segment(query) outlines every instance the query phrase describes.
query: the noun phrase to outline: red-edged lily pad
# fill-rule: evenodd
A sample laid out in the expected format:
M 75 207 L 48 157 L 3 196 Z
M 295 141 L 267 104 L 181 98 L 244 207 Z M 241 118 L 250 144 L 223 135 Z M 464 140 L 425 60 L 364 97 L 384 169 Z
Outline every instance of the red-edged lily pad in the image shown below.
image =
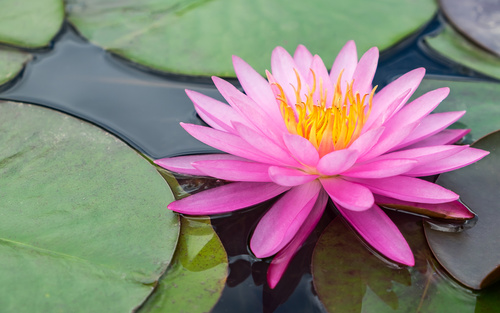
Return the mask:
M 439 184 L 460 194 L 462 201 L 472 209 L 478 216 L 478 220 L 475 226 L 462 232 L 445 232 L 434 230 L 429 224 L 424 228 L 428 242 L 435 256 L 451 275 L 463 284 L 474 289 L 481 289 L 490 285 L 500 279 L 500 229 L 498 225 L 500 218 L 500 203 L 499 199 L 500 181 L 500 130 L 484 137 L 472 145 L 475 147 L 490 151 L 490 155 L 476 163 L 455 171 L 443 174 L 437 179 Z

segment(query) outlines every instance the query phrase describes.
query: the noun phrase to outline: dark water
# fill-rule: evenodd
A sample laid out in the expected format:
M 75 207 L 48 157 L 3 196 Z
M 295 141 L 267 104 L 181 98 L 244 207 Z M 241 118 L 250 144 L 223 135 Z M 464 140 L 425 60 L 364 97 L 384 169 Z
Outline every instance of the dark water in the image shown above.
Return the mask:
M 57 109 L 94 123 L 116 135 L 136 149 L 154 159 L 164 157 L 187 154 L 214 152 L 214 150 L 191 137 L 179 126 L 179 122 L 203 124 L 196 114 L 192 104 L 184 92 L 186 88 L 195 90 L 217 99 L 223 100 L 208 78 L 161 74 L 135 66 L 123 60 L 114 57 L 99 47 L 92 45 L 78 35 L 69 25 L 65 25 L 62 32 L 54 43 L 52 49 L 36 52 L 34 60 L 28 64 L 20 77 L 13 83 L 0 90 L 0 99 L 12 100 L 37 104 Z M 425 67 L 429 75 L 459 76 L 465 74 L 481 77 L 459 66 L 453 66 L 430 56 L 423 51 L 422 36 L 437 29 L 441 23 L 437 18 L 417 33 L 381 55 L 379 68 L 374 81 L 381 88 L 395 77 L 417 67 Z
M 214 150 L 191 137 L 179 126 L 179 122 L 204 124 L 196 115 L 191 102 L 184 93 L 185 88 L 193 89 L 215 98 L 223 100 L 208 78 L 176 76 L 156 73 L 139 67 L 117 58 L 81 38 L 70 26 L 66 25 L 50 49 L 34 52 L 34 61 L 29 63 L 18 79 L 4 87 L 0 92 L 0 99 L 19 101 L 42 105 L 68 113 L 91 122 L 111 132 L 150 158 L 158 158 L 186 154 L 214 152 Z M 227 217 L 213 219 L 213 224 L 227 250 L 230 261 L 230 272 L 224 293 L 212 312 L 326 312 L 314 292 L 310 267 L 312 250 L 321 232 L 337 213 L 331 204 L 319 225 L 295 258 L 279 285 L 272 291 L 265 282 L 269 260 L 255 259 L 248 251 L 246 243 L 257 220 L 269 206 L 269 202 Z M 382 87 L 397 76 L 417 67 L 425 67 L 429 75 L 447 77 L 468 77 L 479 80 L 482 75 L 437 57 L 423 43 L 422 36 L 439 30 L 441 18 L 437 17 L 418 32 L 382 54 L 378 71 L 374 83 Z
M 209 85 L 209 79 L 162 76 L 136 68 L 123 61 L 113 57 L 102 49 L 87 42 L 76 34 L 72 28 L 66 25 L 51 50 L 35 53 L 34 61 L 29 63 L 19 79 L 0 93 L 0 98 L 37 104 L 60 110 L 96 124 L 116 135 L 136 149 L 153 158 L 158 158 L 188 153 L 213 152 L 213 149 L 200 143 L 185 132 L 179 125 L 180 121 L 199 124 L 203 123 L 197 116 L 190 101 L 185 94 L 184 89 L 189 88 L 203 93 L 215 98 L 222 99 L 219 93 Z

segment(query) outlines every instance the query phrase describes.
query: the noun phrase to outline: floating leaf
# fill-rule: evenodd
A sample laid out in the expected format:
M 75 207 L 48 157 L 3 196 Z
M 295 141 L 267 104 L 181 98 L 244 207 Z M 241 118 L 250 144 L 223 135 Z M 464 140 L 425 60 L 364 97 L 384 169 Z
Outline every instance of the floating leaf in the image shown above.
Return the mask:
M 4 0 L 1 2 L 0 19 L 0 42 L 22 47 L 33 48 L 37 48 L 47 46 L 60 29 L 64 18 L 64 5 L 63 0 L 23 0 L 22 3 L 17 0 Z
M 10 49 L 0 49 L 0 85 L 4 84 L 12 79 L 17 76 L 27 62 L 31 60 L 31 55 L 26 53 Z
M 139 312 L 143 313 L 148 312 L 208 312 L 217 302 L 225 285 L 227 275 L 228 261 L 224 248 L 212 227 L 209 218 L 198 218 L 194 219 L 182 218 L 179 242 L 175 254 L 169 269 L 159 283 L 158 287 Z
M 171 191 L 152 165 L 121 141 L 92 125 L 51 110 L 24 104 L 0 103 L 0 216 L 0 305 L 5 312 L 130 312 L 144 301 L 170 262 L 176 246 L 179 229 L 178 217 L 165 207 L 173 200 Z
M 26 0 L 21 3 L 16 0 L 5 0 L 1 2 L 0 19 L 0 42 L 11 45 L 30 48 L 37 48 L 47 46 L 60 29 L 64 18 L 64 6 L 62 0 Z M 6 48 L 0 48 L 0 85 L 3 84 L 17 76 L 27 62 L 31 60 L 31 55 L 27 53 Z
M 500 130 L 481 139 L 472 145 L 476 148 L 487 150 L 492 153 L 480 161 L 461 169 L 439 175 L 437 183 L 460 194 L 462 201 L 470 207 L 478 216 L 478 220 L 475 226 L 462 232 L 452 233 L 433 230 L 429 225 L 424 228 L 430 246 L 435 256 L 451 275 L 465 285 L 475 289 L 481 289 L 500 279 L 500 244 L 498 240 L 500 236 L 500 229 L 497 224 L 500 219 L 500 203 L 497 198 L 500 185 Z M 491 114 L 486 110 L 484 114 Z
M 230 55 L 238 55 L 262 72 L 269 67 L 269 55 L 275 46 L 280 45 L 293 52 L 298 44 L 303 44 L 324 58 L 325 64 L 332 64 L 334 56 L 348 40 L 355 39 L 359 51 L 365 51 L 374 45 L 382 49 L 391 46 L 429 21 L 435 12 L 436 4 L 431 0 L 412 1 L 408 0 L 362 1 L 338 1 L 320 0 L 306 6 L 302 1 L 270 1 L 221 0 L 217 1 L 199 0 L 177 2 L 152 0 L 137 2 L 126 0 L 119 1 L 71 0 L 67 2 L 68 19 L 89 40 L 119 55 L 146 66 L 163 71 L 193 75 L 205 75 L 234 76 Z
M 217 151 L 192 137 L 178 125 L 180 121 L 198 124 L 204 123 L 197 116 L 192 103 L 185 93 L 186 88 L 191 89 L 223 101 L 222 97 L 215 87 L 197 83 L 196 79 L 185 81 L 162 77 L 136 69 L 114 60 L 102 49 L 89 43 L 75 33 L 71 27 L 65 27 L 64 31 L 58 39 L 50 53 L 41 53 L 36 55 L 36 62 L 32 62 L 21 79 L 16 81 L 15 88 L 4 89 L 0 95 L 3 99 L 42 104 L 84 119 L 104 128 L 143 153 L 154 159 L 183 154 L 212 153 Z
M 426 37 L 425 41 L 431 48 L 439 53 L 443 57 L 450 60 L 487 75 L 500 79 L 500 58 L 478 47 L 459 34 L 449 26 L 445 26 L 442 32 L 434 37 Z
M 496 1 L 486 0 L 462 0 L 458 6 L 456 0 L 440 0 L 439 3 L 444 14 L 453 25 L 457 29 L 469 39 L 478 45 L 486 49 L 500 57 L 500 25 L 498 17 L 500 13 L 500 3 Z
M 498 99 L 500 98 L 500 84 L 481 81 L 446 81 L 430 79 L 424 79 L 412 98 L 414 99 L 431 90 L 446 86 L 450 88 L 450 94 L 437 108 L 435 112 L 459 111 L 466 110 L 466 114 L 456 123 L 451 128 L 470 128 L 471 132 L 467 136 L 467 142 L 471 142 L 480 138 L 498 129 L 499 127 L 500 107 Z
M 351 229 L 346 226 L 341 218 L 337 217 L 324 231 L 317 244 L 314 251 L 312 269 L 314 285 L 318 295 L 328 312 L 365 312 L 369 313 L 402 312 L 473 312 L 477 303 L 484 303 L 486 307 L 494 306 L 495 310 L 484 309 L 475 313 L 495 312 L 500 302 L 498 295 L 500 288 L 496 288 L 495 292 L 475 294 L 457 284 L 446 276 L 443 269 L 437 263 L 426 245 L 420 218 L 404 214 L 388 212 L 391 217 L 408 241 L 415 255 L 415 266 L 410 268 L 393 268 L 367 250 Z

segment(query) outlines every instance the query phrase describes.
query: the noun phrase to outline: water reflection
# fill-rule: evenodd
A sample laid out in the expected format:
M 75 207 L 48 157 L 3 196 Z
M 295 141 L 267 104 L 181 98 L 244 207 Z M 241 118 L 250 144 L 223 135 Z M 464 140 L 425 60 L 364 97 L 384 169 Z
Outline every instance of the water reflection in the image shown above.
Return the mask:
M 375 256 L 366 250 L 364 246 L 340 218 L 336 218 L 327 228 L 320 239 L 313 255 L 313 271 L 315 286 L 320 298 L 329 312 L 470 312 L 496 312 L 491 310 L 492 306 L 500 307 L 500 300 L 497 295 L 500 290 L 499 284 L 483 292 L 474 292 L 462 286 L 451 278 L 434 258 L 427 244 L 424 236 L 421 218 L 392 212 L 388 212 L 390 216 L 406 238 L 415 253 L 415 267 L 410 268 L 394 269 L 388 267 Z
M 221 299 L 212 312 L 324 312 L 322 305 L 314 294 L 310 269 L 312 251 L 322 229 L 327 225 L 334 215 L 333 210 L 329 210 L 320 222 L 319 225 L 293 259 L 284 276 L 274 289 L 269 288 L 266 278 L 267 270 L 271 259 L 256 259 L 251 253 L 248 247 L 248 242 L 252 232 L 261 216 L 267 211 L 275 200 L 271 200 L 248 209 L 241 210 L 224 217 L 212 217 L 212 223 L 222 242 L 228 254 L 230 262 L 230 270 L 225 289 Z
M 229 275 L 220 300 L 213 309 L 214 313 L 239 312 L 375 312 L 469 312 L 480 313 L 495 312 L 500 305 L 500 283 L 480 292 L 474 292 L 464 287 L 450 277 L 434 258 L 424 237 L 422 217 L 391 211 L 386 211 L 404 235 L 415 255 L 415 266 L 411 268 L 395 266 L 382 260 L 367 249 L 350 228 L 345 225 L 340 218 L 336 218 L 335 207 L 330 203 L 327 208 L 326 213 L 314 231 L 294 258 L 282 279 L 275 289 L 270 289 L 266 282 L 266 273 L 271 260 L 254 258 L 248 247 L 248 241 L 257 222 L 272 204 L 274 199 L 253 207 L 222 216 L 212 216 L 212 225 L 221 239 L 229 258 Z M 185 187 L 193 193 L 225 183 L 215 179 L 183 176 L 178 187 Z M 311 263 L 315 279 L 311 276 Z M 185 197 L 186 192 L 177 194 Z M 165 170 L 163 175 L 170 175 Z

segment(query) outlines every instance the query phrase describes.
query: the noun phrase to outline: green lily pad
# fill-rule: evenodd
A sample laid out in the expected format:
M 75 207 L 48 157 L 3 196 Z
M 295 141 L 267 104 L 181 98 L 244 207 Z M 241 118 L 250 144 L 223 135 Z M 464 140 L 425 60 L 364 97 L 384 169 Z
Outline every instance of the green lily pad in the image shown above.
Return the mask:
M 150 163 L 122 142 L 97 127 L 55 111 L 31 105 L 1 102 L 0 110 L 0 234 L 0 307 L 7 312 L 130 312 L 146 299 L 169 264 L 176 246 L 179 232 L 178 216 L 166 209 L 167 204 L 173 200 L 173 195 L 164 180 Z
M 450 88 L 450 94 L 437 108 L 434 112 L 442 112 L 467 110 L 466 114 L 450 128 L 470 128 L 471 132 L 467 136 L 467 142 L 470 143 L 498 129 L 499 127 L 500 107 L 498 100 L 500 97 L 500 84 L 487 82 L 473 81 L 446 81 L 430 79 L 424 79 L 413 96 L 413 99 L 431 90 L 446 86 Z
M 333 63 L 335 55 L 348 40 L 355 39 L 359 51 L 365 51 L 374 45 L 382 49 L 389 47 L 416 30 L 432 18 L 436 10 L 436 2 L 431 0 L 338 1 L 320 0 L 308 5 L 301 1 L 278 0 L 274 1 L 217 0 L 164 1 L 152 0 L 137 2 L 126 0 L 119 1 L 69 0 L 67 4 L 68 20 L 89 40 L 119 55 L 146 66 L 163 71 L 193 75 L 205 75 L 234 76 L 231 60 L 232 55 L 240 56 L 262 73 L 270 66 L 269 57 L 273 48 L 280 45 L 292 53 L 299 44 L 304 44 L 313 52 L 321 55 L 328 67 Z
M 481 139 L 472 145 L 473 147 L 490 151 L 490 155 L 479 161 L 466 167 L 450 172 L 441 174 L 436 182 L 441 185 L 458 193 L 464 203 L 468 205 L 478 216 L 478 220 L 475 226 L 458 233 L 441 232 L 433 229 L 429 226 L 425 227 L 425 233 L 430 246 L 437 259 L 448 271 L 454 277 L 466 286 L 475 289 L 481 289 L 492 284 L 500 279 L 500 245 L 498 239 L 500 235 L 500 229 L 497 224 L 500 219 L 500 207 L 498 196 L 500 188 L 500 130 Z
M 443 12 L 452 25 L 469 39 L 478 45 L 492 53 L 500 57 L 500 43 L 498 34 L 500 33 L 500 25 L 498 22 L 498 16 L 500 13 L 500 3 L 496 1 L 486 0 L 462 0 L 458 6 L 456 0 L 439 0 L 439 4 Z
M 429 36 L 425 38 L 425 41 L 431 49 L 435 51 L 444 58 L 465 66 L 476 71 L 490 76 L 495 78 L 500 79 L 500 58 L 482 49 L 470 42 L 465 38 L 454 30 L 451 26 L 446 25 L 441 33 L 434 37 Z
M 57 34 L 62 24 L 64 17 L 64 5 L 63 0 L 23 0 L 22 3 L 17 0 L 4 0 L 1 2 L 0 19 L 0 42 L 12 45 L 29 48 L 37 48 L 47 46 L 55 35 Z
M 32 56 L 26 53 L 10 49 L 0 49 L 0 85 L 4 84 L 12 79 L 17 76 L 27 62 L 31 60 Z
M 148 312 L 209 312 L 219 299 L 225 284 L 228 272 L 228 260 L 223 246 L 210 223 L 210 218 L 181 218 L 181 231 L 178 245 L 170 267 L 160 281 L 158 287 L 139 312 L 143 313 Z
M 433 257 L 425 241 L 421 219 L 410 215 L 387 212 L 409 242 L 415 256 L 415 266 L 398 268 L 386 263 L 369 251 L 339 216 L 333 220 L 320 237 L 313 253 L 312 273 L 315 290 L 328 312 L 361 312 L 374 313 L 397 312 L 438 312 L 442 313 L 469 312 L 483 313 L 496 311 L 500 303 L 498 295 L 500 288 L 495 288 L 493 292 L 473 293 L 461 286 L 451 279 Z M 481 302 L 483 309 L 476 309 Z
M 20 2 L 16 0 L 5 0 L 1 2 L 0 19 L 0 42 L 6 44 L 26 48 L 37 48 L 48 46 L 53 37 L 57 34 L 62 24 L 64 17 L 64 5 L 62 0 L 27 0 Z M 14 78 L 23 68 L 26 63 L 31 60 L 32 56 L 28 53 L 6 48 L 0 48 L 0 86 Z

